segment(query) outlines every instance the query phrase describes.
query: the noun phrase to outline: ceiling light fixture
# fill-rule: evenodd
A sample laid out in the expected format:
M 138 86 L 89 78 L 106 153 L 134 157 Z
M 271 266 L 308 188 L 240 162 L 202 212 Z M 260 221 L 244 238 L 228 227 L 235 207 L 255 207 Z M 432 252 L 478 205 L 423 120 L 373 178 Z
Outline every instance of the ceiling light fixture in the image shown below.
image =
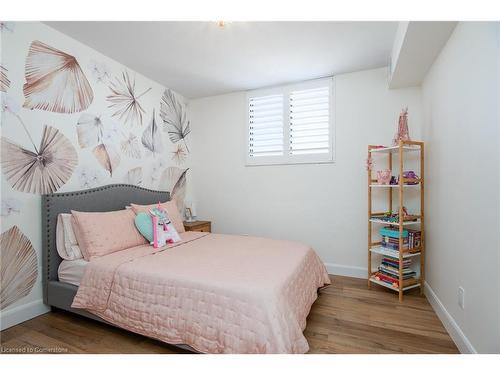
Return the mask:
M 230 23 L 232 22 L 230 22 L 221 20 L 217 20 L 219 21 L 216 21 L 216 25 L 220 28 L 224 28 Z

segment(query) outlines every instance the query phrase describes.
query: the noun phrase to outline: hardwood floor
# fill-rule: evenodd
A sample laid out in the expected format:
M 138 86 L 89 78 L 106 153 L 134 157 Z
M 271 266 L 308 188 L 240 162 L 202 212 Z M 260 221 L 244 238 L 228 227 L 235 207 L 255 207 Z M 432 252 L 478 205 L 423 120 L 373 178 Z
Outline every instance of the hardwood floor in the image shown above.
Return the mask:
M 404 303 L 399 303 L 396 294 L 378 286 L 367 289 L 365 280 L 331 275 L 332 285 L 322 290 L 310 313 L 305 334 L 310 346 L 310 353 L 459 353 L 455 345 L 425 298 L 415 291 L 405 295 Z M 190 353 L 179 348 L 63 311 L 56 310 L 2 331 L 0 336 L 1 352 L 45 352 L 49 351 L 67 353 Z

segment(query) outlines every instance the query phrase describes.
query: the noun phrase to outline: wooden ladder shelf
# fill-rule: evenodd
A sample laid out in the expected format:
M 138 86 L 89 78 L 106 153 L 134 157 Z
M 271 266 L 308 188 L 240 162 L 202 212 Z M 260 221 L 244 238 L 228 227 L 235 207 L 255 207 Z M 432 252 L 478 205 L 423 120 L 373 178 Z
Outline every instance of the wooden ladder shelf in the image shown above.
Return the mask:
M 397 185 L 381 185 L 373 178 L 371 169 L 368 172 L 367 186 L 368 190 L 368 289 L 372 283 L 381 285 L 398 293 L 400 302 L 403 301 L 403 295 L 405 291 L 418 287 L 423 295 L 425 278 L 425 249 L 424 226 L 425 219 L 424 210 L 424 189 L 425 185 L 424 174 L 424 143 L 415 141 L 400 141 L 397 146 L 389 147 L 383 147 L 372 145 L 368 145 L 368 158 L 372 158 L 376 155 L 387 154 L 388 162 L 388 169 L 393 173 L 393 155 L 398 154 L 398 162 L 397 171 L 400 177 Z M 393 205 L 393 194 L 398 194 L 399 206 L 399 222 L 385 222 L 381 220 L 374 219 L 373 216 L 384 214 L 379 212 L 372 212 L 372 194 L 374 189 L 387 188 L 388 212 L 392 213 Z M 399 283 L 391 285 L 376 278 L 372 263 L 372 254 L 392 257 L 399 260 Z M 374 242 L 372 237 L 374 225 L 378 227 L 382 224 L 399 227 L 399 251 L 387 249 L 381 246 L 381 242 Z M 419 152 L 419 183 L 414 185 L 405 184 L 405 180 L 402 176 L 404 171 L 404 155 L 409 152 Z M 412 221 L 404 221 L 405 217 L 403 212 L 405 188 L 420 188 L 420 213 L 411 217 Z M 403 260 L 409 258 L 414 259 L 420 258 L 419 267 L 420 274 L 415 284 L 404 286 L 403 279 Z M 406 226 L 419 226 L 421 234 L 420 247 L 409 252 L 402 251 L 404 243 L 403 231 Z

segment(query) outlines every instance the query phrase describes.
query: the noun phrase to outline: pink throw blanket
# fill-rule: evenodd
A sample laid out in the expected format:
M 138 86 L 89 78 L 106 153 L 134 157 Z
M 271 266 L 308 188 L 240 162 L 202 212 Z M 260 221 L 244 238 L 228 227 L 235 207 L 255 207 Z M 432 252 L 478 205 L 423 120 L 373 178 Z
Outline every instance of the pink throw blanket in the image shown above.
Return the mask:
M 186 344 L 198 351 L 206 353 L 305 353 L 310 349 L 303 333 L 311 306 L 317 297 L 317 288 L 330 283 L 325 267 L 317 255 L 310 247 L 294 242 L 242 236 L 187 232 L 182 234 L 182 242 L 153 251 L 151 246 L 139 246 L 94 259 L 87 266 L 72 307 L 85 309 L 111 323 L 128 330 L 172 344 Z

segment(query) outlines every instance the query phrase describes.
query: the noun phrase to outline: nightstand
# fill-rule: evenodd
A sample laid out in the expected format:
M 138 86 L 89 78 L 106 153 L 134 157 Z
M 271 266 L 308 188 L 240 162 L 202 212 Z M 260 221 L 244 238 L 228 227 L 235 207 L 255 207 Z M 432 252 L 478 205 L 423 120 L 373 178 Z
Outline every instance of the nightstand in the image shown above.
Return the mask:
M 209 221 L 198 221 L 188 222 L 184 221 L 183 223 L 186 231 L 210 232 L 211 232 L 211 222 Z

